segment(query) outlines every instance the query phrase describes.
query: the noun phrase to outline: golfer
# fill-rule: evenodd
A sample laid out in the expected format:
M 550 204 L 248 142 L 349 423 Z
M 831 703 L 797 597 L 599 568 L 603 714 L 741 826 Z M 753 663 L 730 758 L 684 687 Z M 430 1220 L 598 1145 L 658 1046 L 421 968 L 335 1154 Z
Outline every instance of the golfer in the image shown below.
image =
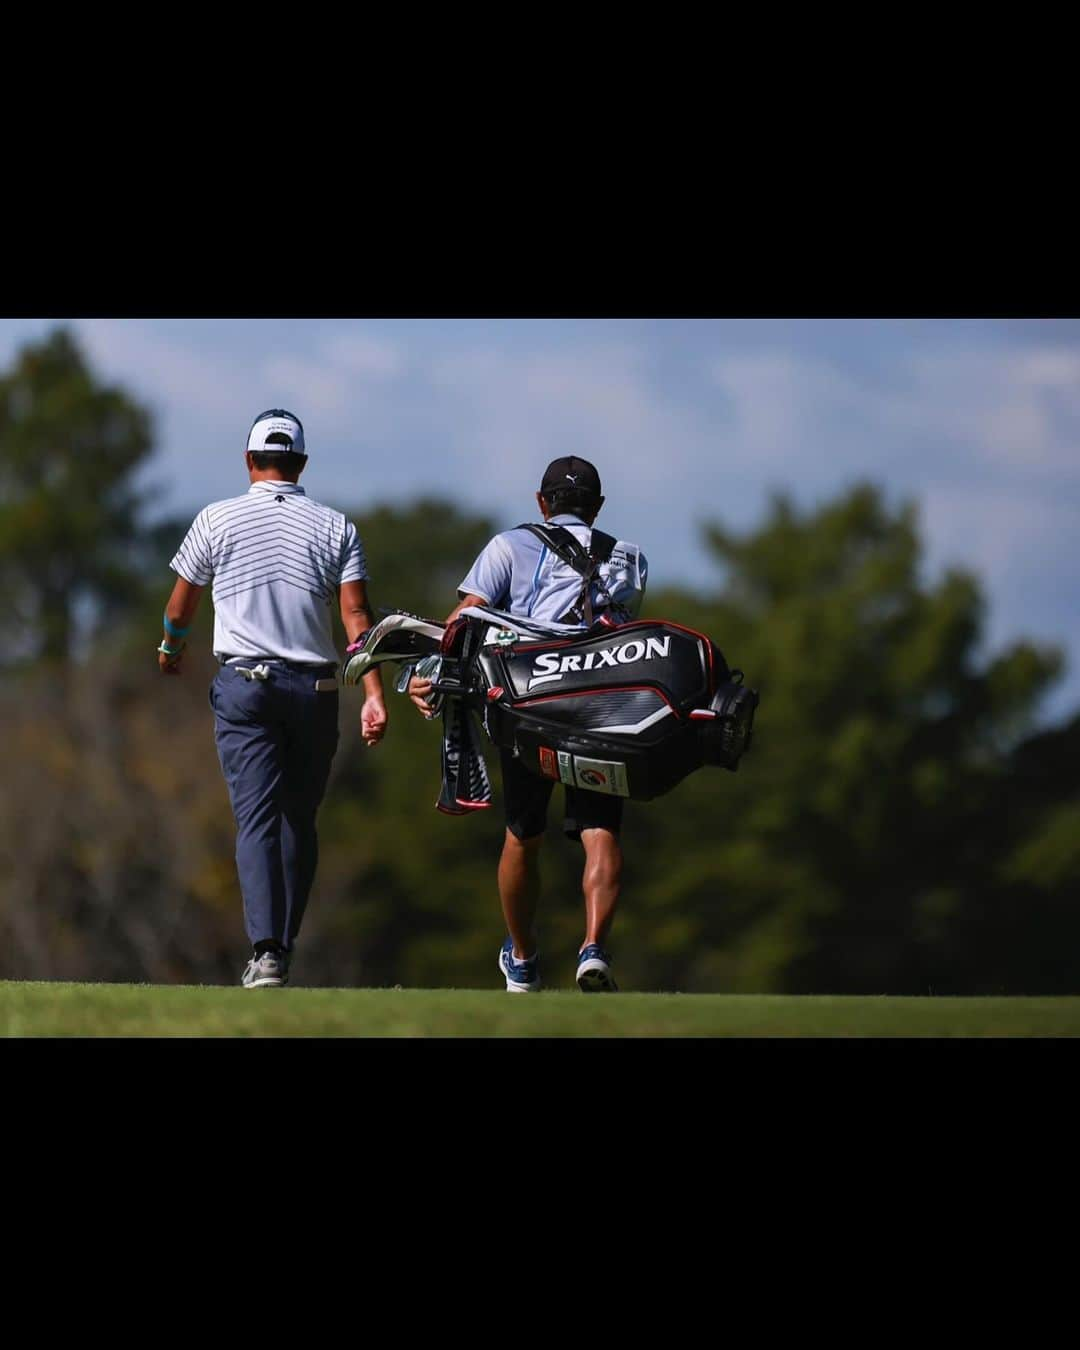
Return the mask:
M 284 986 L 317 868 L 316 818 L 339 737 L 337 664 L 330 610 L 335 596 L 350 644 L 371 626 L 365 557 L 355 526 L 340 513 L 310 499 L 298 482 L 308 460 L 300 418 L 281 408 L 260 413 L 248 433 L 245 460 L 251 486 L 244 495 L 210 504 L 198 514 L 171 563 L 177 579 L 164 613 L 164 638 L 158 649 L 161 673 L 178 674 L 187 634 L 206 586 L 211 583 L 215 615 L 213 649 L 220 666 L 210 689 L 218 753 L 237 826 L 236 859 L 247 933 L 254 950 L 240 981 L 245 988 Z M 387 716 L 378 668 L 365 677 L 360 729 L 366 745 L 376 746 L 386 732 Z
M 607 537 L 608 551 L 583 595 L 582 576 L 526 528 L 519 527 L 499 534 L 488 543 L 459 587 L 460 603 L 447 618 L 449 624 L 465 607 L 480 604 L 543 623 L 572 624 L 586 630 L 595 619 L 610 625 L 628 621 L 638 614 L 647 581 L 647 561 L 635 544 Z M 541 989 L 535 921 L 539 891 L 538 857 L 554 782 L 530 773 L 505 749 L 501 753 L 506 829 L 498 871 L 498 888 L 508 934 L 497 959 L 509 992 L 528 993 Z M 616 991 L 606 944 L 619 896 L 622 860 L 620 840 L 623 801 L 620 797 L 565 787 L 564 833 L 584 846 L 585 935 L 578 954 L 576 981 L 583 993 Z M 604 502 L 598 472 L 591 463 L 574 455 L 554 460 L 545 471 L 536 500 L 546 524 L 563 527 L 588 551 L 594 545 L 592 525 Z M 426 717 L 432 711 L 426 701 L 432 682 L 413 677 L 408 688 L 413 702 Z

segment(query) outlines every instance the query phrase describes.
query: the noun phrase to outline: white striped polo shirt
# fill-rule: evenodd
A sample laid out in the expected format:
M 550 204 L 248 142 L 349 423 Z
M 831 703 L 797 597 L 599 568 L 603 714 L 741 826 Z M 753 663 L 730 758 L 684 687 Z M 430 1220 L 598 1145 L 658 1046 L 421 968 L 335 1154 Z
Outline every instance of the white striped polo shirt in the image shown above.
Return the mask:
M 212 596 L 215 613 L 213 650 L 220 661 L 229 657 L 274 657 L 309 664 L 337 663 L 330 610 L 340 584 L 368 578 L 363 548 L 355 526 L 341 513 L 310 499 L 300 485 L 263 480 L 253 483 L 247 494 L 210 504 L 198 514 L 170 565 L 189 584 L 204 586 L 213 581 Z

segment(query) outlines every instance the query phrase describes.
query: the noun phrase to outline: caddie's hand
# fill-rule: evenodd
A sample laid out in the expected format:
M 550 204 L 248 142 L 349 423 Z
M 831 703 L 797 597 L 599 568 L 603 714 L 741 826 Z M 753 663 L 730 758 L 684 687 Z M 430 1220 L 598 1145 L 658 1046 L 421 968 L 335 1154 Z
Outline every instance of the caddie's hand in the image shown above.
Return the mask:
M 430 719 L 433 715 L 433 709 L 426 701 L 426 696 L 433 689 L 433 681 L 415 676 L 410 679 L 408 690 L 409 697 L 420 713 L 426 718 Z
M 371 696 L 365 700 L 361 713 L 361 732 L 364 742 L 370 747 L 377 745 L 384 735 L 387 727 L 388 715 L 385 703 L 382 697 Z

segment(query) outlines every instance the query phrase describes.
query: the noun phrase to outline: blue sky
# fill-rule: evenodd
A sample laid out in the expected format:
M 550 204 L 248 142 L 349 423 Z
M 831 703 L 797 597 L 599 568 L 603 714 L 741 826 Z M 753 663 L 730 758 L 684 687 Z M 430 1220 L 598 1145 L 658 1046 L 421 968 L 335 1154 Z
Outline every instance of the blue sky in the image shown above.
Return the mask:
M 578 453 L 598 464 L 608 498 L 603 524 L 640 543 L 650 558 L 652 585 L 714 577 L 697 540 L 696 522 L 714 518 L 737 530 L 760 521 L 770 490 L 782 486 L 803 506 L 825 500 L 858 478 L 881 483 L 894 501 L 919 501 L 930 577 L 952 562 L 977 571 L 988 595 L 987 636 L 991 650 L 1020 635 L 1063 644 L 1071 669 L 1046 711 L 1056 717 L 1080 704 L 1080 624 L 1074 599 L 1080 572 L 1075 542 L 1080 524 L 1080 320 L 497 319 L 381 320 L 78 319 L 70 321 L 99 372 L 130 387 L 157 415 L 159 452 L 149 476 L 162 512 L 187 511 L 245 489 L 242 449 L 250 418 L 267 406 L 289 406 L 304 420 L 311 459 L 303 482 L 311 494 L 346 508 L 439 493 L 479 508 L 505 527 L 528 517 L 542 468 L 555 454 Z M 8 365 L 20 341 L 43 334 L 55 321 L 0 319 L 0 363 Z M 377 603 L 394 604 L 392 579 L 374 578 Z

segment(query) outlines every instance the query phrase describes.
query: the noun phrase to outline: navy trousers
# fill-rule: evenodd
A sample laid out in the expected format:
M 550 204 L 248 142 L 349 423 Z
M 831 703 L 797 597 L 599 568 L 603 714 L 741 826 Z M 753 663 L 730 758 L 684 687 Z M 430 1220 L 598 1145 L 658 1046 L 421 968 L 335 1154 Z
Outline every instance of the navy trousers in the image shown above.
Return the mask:
M 223 665 L 212 683 L 209 698 L 215 714 L 215 739 L 237 826 L 236 860 L 248 936 L 252 943 L 273 938 L 290 951 L 298 935 L 319 860 L 315 816 L 323 797 L 338 738 L 338 689 L 318 691 L 315 682 L 333 675 L 335 667 L 316 668 L 276 663 L 268 665 L 268 679 L 247 679 L 235 666 Z

